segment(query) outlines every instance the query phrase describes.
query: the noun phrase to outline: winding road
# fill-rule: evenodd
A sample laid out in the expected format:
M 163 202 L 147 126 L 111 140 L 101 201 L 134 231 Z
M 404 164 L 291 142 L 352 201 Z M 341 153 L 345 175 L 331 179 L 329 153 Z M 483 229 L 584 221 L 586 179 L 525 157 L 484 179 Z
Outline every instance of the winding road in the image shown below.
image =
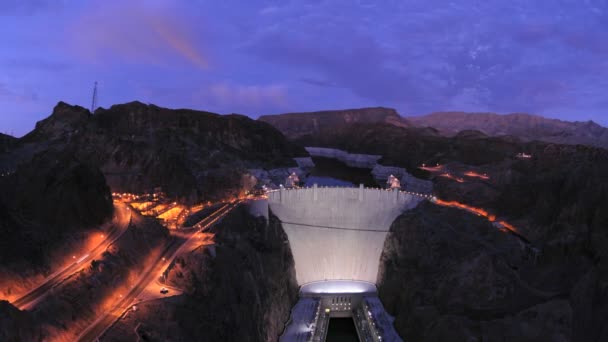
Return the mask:
M 115 205 L 115 216 L 113 220 L 111 229 L 107 232 L 104 240 L 93 249 L 69 265 L 47 277 L 42 284 L 31 290 L 26 294 L 14 301 L 12 304 L 21 310 L 30 309 L 47 296 L 56 286 L 60 284 L 71 275 L 79 271 L 95 259 L 99 259 L 109 246 L 113 244 L 129 227 L 131 220 L 131 212 L 129 206 L 123 203 Z
M 99 340 L 108 329 L 130 308 L 136 303 L 138 297 L 151 283 L 155 283 L 158 277 L 172 264 L 173 260 L 192 244 L 198 234 L 212 226 L 225 216 L 241 202 L 239 201 L 232 203 L 227 203 L 203 219 L 196 225 L 199 229 L 192 231 L 184 242 L 174 238 L 167 242 L 162 252 L 150 267 L 144 270 L 136 285 L 109 310 L 102 315 L 78 336 L 77 340 L 86 342 Z

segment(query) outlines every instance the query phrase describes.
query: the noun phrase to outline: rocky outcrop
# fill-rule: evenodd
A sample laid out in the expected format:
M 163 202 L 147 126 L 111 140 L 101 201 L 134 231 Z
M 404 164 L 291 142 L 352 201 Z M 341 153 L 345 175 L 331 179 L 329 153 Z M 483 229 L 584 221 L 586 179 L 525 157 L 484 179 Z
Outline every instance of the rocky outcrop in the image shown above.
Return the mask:
M 22 142 L 40 142 L 44 143 L 60 139 L 69 139 L 72 135 L 76 134 L 85 127 L 91 114 L 87 109 L 79 106 L 72 106 L 63 102 L 59 102 L 55 107 L 51 115 L 47 118 L 36 123 L 35 129 L 22 138 Z
M 216 233 L 214 246 L 203 246 L 177 259 L 168 276 L 169 284 L 186 289 L 186 294 L 168 299 L 142 303 L 137 312 L 131 313 L 116 324 L 102 340 L 137 338 L 134 332 L 136 327 L 140 339 L 149 340 L 265 341 L 277 341 L 297 296 L 294 263 L 286 236 L 277 218 L 271 215 L 269 224 L 263 217 L 253 218 L 244 207 L 239 207 L 212 230 Z
M 429 203 L 398 218 L 393 224 L 383 252 L 378 280 L 379 295 L 388 311 L 396 317 L 395 326 L 404 340 L 445 341 L 499 341 L 506 336 L 512 340 L 537 340 L 568 341 L 573 340 L 573 304 L 568 301 L 568 293 L 573 285 L 592 265 L 591 261 L 581 257 L 575 257 L 578 266 L 564 266 L 560 273 L 551 273 L 552 267 L 534 258 L 534 254 L 512 236 L 498 230 L 484 220 L 456 209 L 439 208 Z M 552 286 L 552 282 L 563 282 L 557 287 Z
M 491 113 L 440 112 L 418 117 L 409 117 L 408 120 L 417 126 L 435 128 L 447 135 L 453 135 L 461 131 L 476 130 L 492 136 L 514 136 L 526 140 L 539 140 L 549 142 L 567 144 L 580 144 L 608 148 L 608 128 L 603 127 L 592 121 L 582 122 L 570 122 L 545 118 L 540 116 L 527 114 L 514 114 L 502 115 Z
M 395 110 L 390 108 L 377 107 L 375 108 L 368 108 L 325 111 L 302 113 L 293 113 L 274 115 L 264 115 L 259 118 L 260 121 L 267 122 L 277 128 L 287 136 L 291 138 L 297 138 L 306 135 L 315 134 L 325 129 L 332 129 L 356 123 L 389 123 L 396 126 L 403 127 L 409 126 L 408 122 L 398 114 Z
M 295 166 L 294 157 L 304 157 L 308 155 L 303 149 L 292 144 L 277 130 L 269 124 L 239 115 L 220 115 L 207 112 L 182 109 L 173 110 L 136 102 L 112 106 L 108 109 L 99 108 L 93 116 L 85 108 L 59 103 L 51 116 L 37 124 L 35 129 L 21 140 L 23 155 L 27 155 L 26 150 L 36 148 L 43 151 L 54 148 L 100 168 L 113 192 L 147 192 L 160 186 L 169 196 L 187 201 L 213 200 L 239 194 L 241 173 L 248 168 L 262 168 L 266 169 Z
M 75 233 L 99 225 L 110 218 L 113 211 L 111 195 L 103 176 L 99 170 L 66 155 L 48 152 L 49 153 L 35 157 L 31 162 L 21 165 L 13 175 L 0 178 L 0 230 L 2 237 L 0 241 L 0 257 L 3 261 L 2 268 L 7 267 L 11 269 L 25 271 L 35 269 L 45 269 L 48 265 L 50 253 L 72 238 Z
M 17 138 L 7 135 L 0 133 L 0 154 L 3 153 L 7 152 L 12 149 L 17 142 Z

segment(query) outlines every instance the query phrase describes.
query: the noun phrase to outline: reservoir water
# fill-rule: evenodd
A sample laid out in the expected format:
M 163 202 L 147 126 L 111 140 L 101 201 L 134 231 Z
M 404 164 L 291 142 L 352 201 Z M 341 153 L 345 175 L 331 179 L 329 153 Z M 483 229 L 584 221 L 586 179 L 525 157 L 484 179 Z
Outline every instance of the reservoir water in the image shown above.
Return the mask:
M 312 170 L 305 183 L 305 186 L 313 186 L 315 183 L 319 186 L 343 186 L 348 187 L 353 186 L 357 186 L 361 183 L 369 187 L 376 187 L 377 185 L 372 176 L 370 169 L 354 168 L 348 166 L 341 162 L 334 159 L 314 157 L 313 159 L 315 166 Z

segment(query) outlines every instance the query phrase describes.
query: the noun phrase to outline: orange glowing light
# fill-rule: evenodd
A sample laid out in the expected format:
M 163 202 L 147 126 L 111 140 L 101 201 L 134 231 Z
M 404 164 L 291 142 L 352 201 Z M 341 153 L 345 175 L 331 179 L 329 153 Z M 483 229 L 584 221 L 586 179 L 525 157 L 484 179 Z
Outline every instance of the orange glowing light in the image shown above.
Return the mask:
M 463 209 L 476 214 L 480 216 L 486 217 L 490 222 L 494 222 L 496 219 L 495 215 L 493 215 L 489 213 L 485 210 L 480 208 L 473 207 L 456 201 L 445 201 L 438 199 L 435 202 L 436 204 L 449 207 L 453 207 Z
M 465 176 L 478 178 L 486 180 L 490 179 L 490 177 L 485 174 L 481 174 L 474 171 L 468 171 L 464 173 Z
M 454 176 L 448 173 L 444 173 L 439 176 L 447 178 L 453 180 L 454 180 L 460 183 L 464 183 L 464 179 L 457 177 Z
M 483 209 L 474 207 L 455 201 L 445 201 L 437 199 L 433 202 L 442 206 L 458 208 L 465 210 L 486 218 L 491 222 L 495 222 L 497 218 L 494 214 L 491 214 L 487 211 Z M 513 233 L 519 233 L 516 227 L 503 220 L 497 222 L 501 231 L 509 231 Z
M 506 229 L 516 233 L 518 232 L 517 228 L 510 224 L 505 221 L 499 221 L 499 224 L 503 226 Z
M 442 165 L 437 164 L 436 166 L 432 167 L 426 166 L 426 164 L 423 164 L 421 168 L 420 166 L 419 169 L 420 169 L 432 172 L 438 172 L 443 170 L 444 166 Z

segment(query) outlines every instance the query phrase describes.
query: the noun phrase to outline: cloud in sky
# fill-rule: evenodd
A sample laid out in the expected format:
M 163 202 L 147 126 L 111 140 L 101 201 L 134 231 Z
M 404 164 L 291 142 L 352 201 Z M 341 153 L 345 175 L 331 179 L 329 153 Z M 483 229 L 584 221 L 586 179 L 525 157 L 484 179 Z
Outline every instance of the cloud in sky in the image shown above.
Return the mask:
M 97 63 L 119 59 L 131 63 L 149 63 L 159 65 L 165 65 L 179 63 L 189 63 L 191 67 L 205 69 L 209 67 L 209 61 L 206 55 L 202 52 L 203 48 L 201 42 L 205 37 L 195 36 L 193 27 L 188 25 L 188 21 L 180 20 L 179 15 L 173 12 L 171 5 L 155 7 L 148 6 L 142 1 L 135 1 L 123 3 L 110 1 L 102 4 L 94 4 L 87 8 L 83 12 L 75 22 L 68 26 L 68 41 L 72 43 L 71 47 L 74 53 L 83 57 L 82 62 L 93 61 Z
M 44 117 L 59 99 L 87 105 L 92 81 L 100 80 L 102 105 L 138 99 L 171 107 L 191 107 L 227 113 L 239 112 L 255 116 L 268 113 L 380 105 L 394 107 L 403 115 L 414 115 L 443 110 L 482 110 L 501 112 L 528 112 L 569 120 L 595 120 L 608 126 L 606 94 L 608 87 L 608 2 L 601 0 L 571 1 L 564 0 L 538 1 L 521 0 L 405 1 L 323 0 L 244 1 L 162 0 L 120 2 L 116 0 L 87 2 L 40 0 L 25 5 L 11 0 L 0 6 L 0 37 L 5 43 L 0 54 L 0 72 L 8 76 L 0 80 L 9 87 L 37 90 L 39 108 L 49 108 L 44 112 L 26 112 L 27 108 L 7 98 L 0 99 L 0 105 L 30 121 Z
M 217 108 L 233 108 L 232 112 L 245 113 L 251 113 L 251 111 L 256 111 L 272 108 L 287 108 L 288 100 L 288 91 L 286 87 L 282 85 L 241 85 L 221 82 L 213 84 L 203 88 L 194 94 L 194 101 L 201 105 L 205 105 Z

